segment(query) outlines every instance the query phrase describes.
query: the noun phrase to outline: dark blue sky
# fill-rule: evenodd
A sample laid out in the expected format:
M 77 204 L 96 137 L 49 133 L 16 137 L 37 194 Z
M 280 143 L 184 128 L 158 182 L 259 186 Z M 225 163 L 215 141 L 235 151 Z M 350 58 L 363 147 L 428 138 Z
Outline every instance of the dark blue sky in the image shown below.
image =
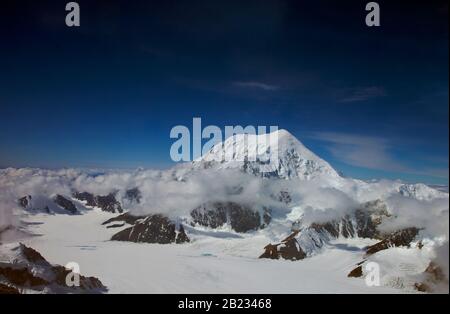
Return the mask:
M 184 1 L 84 1 L 78 1 L 81 8 L 81 28 L 68 28 L 65 24 L 65 1 L 2 1 L 0 28 L 0 166 L 133 168 L 137 166 L 163 168 L 171 165 L 169 131 L 176 124 L 191 126 L 193 117 L 202 117 L 204 125 L 275 125 L 287 129 L 311 149 L 346 175 L 361 178 L 398 178 L 406 181 L 448 184 L 448 5 L 446 1 L 428 1 L 421 4 L 401 1 L 378 1 L 381 8 L 381 26 L 369 28 L 364 23 L 366 1 Z

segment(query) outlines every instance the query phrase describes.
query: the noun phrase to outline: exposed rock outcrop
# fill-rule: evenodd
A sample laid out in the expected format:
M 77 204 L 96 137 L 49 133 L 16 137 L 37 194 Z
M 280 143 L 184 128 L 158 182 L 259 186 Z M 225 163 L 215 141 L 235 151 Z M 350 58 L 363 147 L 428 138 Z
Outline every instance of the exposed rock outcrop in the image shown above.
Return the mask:
M 358 278 L 362 276 L 363 274 L 362 270 L 362 266 L 360 265 L 358 266 L 350 272 L 347 276 L 350 277 Z
M 115 224 L 107 225 L 106 228 L 109 229 L 116 228 L 120 228 L 125 226 L 125 223 L 117 223 L 119 224 Z
M 115 213 L 117 212 L 122 213 L 123 211 L 121 205 L 116 199 L 114 194 L 110 193 L 110 194 L 103 196 L 96 196 L 95 199 L 97 206 L 101 208 L 104 211 Z
M 329 233 L 332 237 L 342 236 L 346 238 L 357 237 L 363 238 L 382 239 L 381 233 L 377 230 L 377 226 L 381 223 L 383 217 L 389 217 L 385 204 L 379 200 L 378 200 L 365 203 L 351 215 L 345 215 L 341 220 L 335 220 L 325 223 L 314 223 L 310 226 L 319 233 L 325 232 Z
M 425 270 L 423 274 L 424 278 L 422 282 L 415 283 L 414 288 L 419 291 L 431 293 L 436 292 L 444 292 L 448 293 L 448 279 L 445 275 L 444 271 L 439 265 L 432 261 Z
M 144 218 L 147 216 L 137 216 L 131 215 L 129 212 L 125 212 L 127 213 L 124 213 L 115 217 L 111 218 L 101 224 L 103 225 L 107 225 L 113 222 L 123 222 L 128 224 L 133 225 L 139 220 Z
M 142 196 L 141 191 L 137 188 L 134 188 L 126 190 L 125 194 L 125 198 L 131 203 L 135 203 L 139 204 L 141 200 Z
M 190 242 L 190 240 L 186 233 L 185 232 L 183 225 L 180 224 L 175 238 L 175 243 L 180 244 L 188 242 Z
M 62 196 L 62 195 L 58 194 L 54 199 L 54 202 L 60 207 L 64 209 L 69 212 L 69 213 L 74 214 L 77 212 L 77 209 L 73 202 Z
M 446 281 L 447 279 L 442 269 L 439 265 L 432 261 L 428 266 L 425 271 L 425 273 L 429 275 L 431 280 L 435 282 L 439 282 Z
M 0 294 L 20 294 L 20 291 L 17 289 L 11 286 L 3 284 L 0 283 Z
M 264 248 L 265 252 L 258 258 L 264 258 L 277 259 L 281 258 L 289 260 L 298 260 L 305 259 L 306 255 L 295 238 L 299 231 L 295 231 L 290 235 L 277 244 L 269 244 Z
M 333 239 L 341 236 L 347 238 L 356 237 L 382 239 L 382 236 L 376 227 L 381 223 L 383 217 L 389 217 L 385 204 L 379 200 L 365 203 L 360 208 L 338 220 L 334 220 L 323 223 L 313 223 L 307 227 L 303 227 L 301 231 L 296 231 L 290 236 L 294 236 L 296 242 L 289 243 L 289 248 L 285 245 L 282 247 L 285 249 L 293 248 L 293 245 L 298 246 L 299 253 L 306 256 L 312 254 L 324 246 L 328 242 Z M 283 257 L 277 244 L 277 249 L 276 251 L 271 243 L 265 249 L 264 257 L 275 256 Z M 298 230 L 301 228 L 301 222 L 298 222 L 293 229 Z M 291 256 L 291 253 L 286 256 Z
M 217 228 L 222 226 L 227 223 L 227 211 L 225 207 L 220 205 L 220 203 L 216 203 L 211 206 L 203 205 L 196 208 L 192 210 L 191 215 L 193 222 L 198 224 L 202 226 L 213 228 Z
M 75 192 L 73 195 L 73 197 L 81 201 L 87 202 L 86 203 L 86 205 L 92 207 L 98 206 L 97 205 L 97 203 L 93 194 L 86 192 Z
M 91 193 L 87 192 L 74 192 L 73 197 L 81 201 L 86 202 L 86 206 L 93 207 L 98 207 L 105 211 L 115 213 L 117 212 L 122 214 L 123 210 L 121 204 L 117 201 L 114 192 L 107 195 L 100 195 L 96 196 Z
M 50 264 L 41 254 L 33 249 L 22 244 L 20 244 L 9 251 L 9 259 L 0 261 L 0 293 L 18 293 L 23 292 L 30 293 L 34 292 L 57 293 L 102 293 L 107 291 L 107 288 L 101 283 L 99 279 L 92 277 L 79 276 L 79 286 L 68 286 L 66 283 L 66 277 L 72 272 L 63 266 Z
M 50 198 L 45 195 L 37 195 L 35 196 L 27 195 L 18 199 L 18 204 L 23 208 L 30 211 L 42 212 L 51 213 L 51 212 L 58 213 L 62 213 L 77 214 L 78 210 L 74 202 L 69 197 L 58 194 L 51 198 Z
M 32 199 L 31 195 L 26 195 L 28 196 L 21 197 L 18 201 L 19 205 L 23 208 L 25 209 L 28 208 L 28 207 L 31 203 L 31 199 Z
M 280 191 L 279 195 L 278 196 L 278 201 L 282 202 L 286 204 L 290 204 L 292 201 L 292 199 L 289 192 L 287 191 Z
M 177 225 L 168 218 L 159 214 L 151 215 L 144 218 L 136 219 L 133 226 L 125 229 L 113 235 L 111 240 L 120 241 L 140 242 L 165 244 L 174 243 L 180 244 L 181 243 L 190 242 L 189 238 L 186 234 L 182 225 Z M 124 219 L 130 219 L 129 217 Z
M 416 237 L 419 231 L 420 230 L 416 228 L 412 227 L 408 228 L 394 232 L 388 235 L 381 241 L 375 244 L 370 246 L 366 249 L 366 253 L 369 255 L 373 254 L 379 251 L 387 249 L 391 247 L 409 246 Z
M 244 205 L 238 204 L 234 202 L 213 202 L 204 204 L 192 210 L 191 215 L 193 223 L 212 228 L 217 228 L 229 223 L 232 229 L 238 232 L 245 232 L 258 229 L 262 227 L 264 223 L 270 223 L 270 212 L 268 211 L 264 218 L 264 222 L 262 222 L 260 214 L 249 207 Z

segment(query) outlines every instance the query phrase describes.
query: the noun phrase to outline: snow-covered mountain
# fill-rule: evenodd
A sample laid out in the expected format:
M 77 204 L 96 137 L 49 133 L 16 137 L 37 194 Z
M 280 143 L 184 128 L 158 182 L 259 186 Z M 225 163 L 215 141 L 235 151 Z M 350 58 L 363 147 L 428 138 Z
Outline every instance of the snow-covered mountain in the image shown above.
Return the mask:
M 403 184 L 398 187 L 398 191 L 402 196 L 411 197 L 420 200 L 430 200 L 442 197 L 445 197 L 448 193 L 433 188 L 421 183 L 415 184 Z
M 342 256 L 345 262 L 335 270 L 345 274 L 352 270 L 352 278 L 364 273 L 360 263 L 356 269 L 354 264 L 372 259 L 389 267 L 398 257 L 400 249 L 404 249 L 416 265 L 414 281 L 425 283 L 419 278 L 432 261 L 443 265 L 439 259 L 435 260 L 438 250 L 448 250 L 448 194 L 422 184 L 408 184 L 398 181 L 382 180 L 369 182 L 340 176 L 330 164 L 313 153 L 287 131 L 280 130 L 270 134 L 273 138 L 268 141 L 266 135 L 239 134 L 229 138 L 215 146 L 201 158 L 163 171 L 150 170 L 93 172 L 73 169 L 52 170 L 32 169 L 0 169 L 0 242 L 10 242 L 12 230 L 20 230 L 20 239 L 42 250 L 58 263 L 64 263 L 66 257 L 58 259 L 61 254 L 76 254 L 68 251 L 80 248 L 90 264 L 92 257 L 99 266 L 93 273 L 109 283 L 111 274 L 101 267 L 102 254 L 96 253 L 96 246 L 107 248 L 112 260 L 122 256 L 129 261 L 126 251 L 141 257 L 143 245 L 130 247 L 116 241 L 151 243 L 155 244 L 147 250 L 160 265 L 176 259 L 177 276 L 185 278 L 183 271 L 187 256 L 221 256 L 216 264 L 219 272 L 229 273 L 219 261 L 229 258 L 237 259 L 235 267 L 244 268 L 239 258 L 244 257 L 254 263 L 252 277 L 264 276 L 260 269 L 273 270 L 256 261 L 258 256 L 276 259 L 281 258 L 306 261 L 312 259 L 321 262 L 321 256 L 330 256 L 324 259 L 336 263 L 335 255 Z M 186 271 L 201 274 L 211 263 L 195 260 Z M 301 271 L 303 264 L 281 273 L 295 293 L 297 283 L 291 279 L 291 272 Z M 139 281 L 141 276 L 134 276 L 134 267 L 124 262 L 126 266 L 118 272 L 125 277 L 130 276 Z M 391 280 L 402 272 L 400 264 L 397 270 L 384 279 L 383 285 L 391 286 Z M 46 243 L 37 237 L 29 241 L 27 232 L 45 234 Z M 311 261 L 315 272 L 325 271 Z M 168 248 L 159 248 L 157 244 L 168 244 Z M 289 266 L 273 266 L 279 271 Z M 61 242 L 67 250 L 60 253 Z M 150 274 L 157 277 L 161 269 Z M 406 284 L 413 289 L 416 282 Z M 167 258 L 168 252 L 173 252 L 174 256 Z M 156 250 L 161 257 L 152 253 Z M 233 282 L 231 286 L 240 288 Z
M 266 134 L 237 134 L 215 145 L 204 155 L 190 163 L 184 163 L 173 168 L 173 176 L 179 180 L 193 175 L 205 170 L 213 171 L 235 170 L 266 179 L 307 180 L 320 180 L 322 184 L 342 191 L 347 194 L 352 193 L 359 201 L 364 202 L 374 200 L 378 198 L 386 198 L 391 195 L 396 194 L 420 200 L 429 200 L 448 197 L 448 192 L 431 187 L 421 183 L 411 184 L 398 181 L 378 181 L 368 182 L 356 179 L 343 177 L 326 161 L 310 150 L 287 130 L 282 129 Z
M 339 177 L 338 172 L 331 167 L 329 163 L 319 157 L 307 148 L 289 132 L 283 129 L 267 134 L 238 134 L 230 137 L 223 142 L 216 144 L 209 152 L 193 162 L 190 166 L 193 169 L 239 169 L 251 174 L 267 178 L 274 178 L 289 179 L 296 178 L 304 180 L 312 179 L 321 176 L 327 176 L 335 178 Z
M 22 244 L 9 244 L 4 246 L 0 246 L 0 294 L 39 293 L 105 293 L 107 289 L 98 278 L 92 277 L 79 276 L 79 286 L 67 286 L 66 278 L 72 272 L 61 265 L 54 265 L 50 263 L 38 252 L 33 249 Z

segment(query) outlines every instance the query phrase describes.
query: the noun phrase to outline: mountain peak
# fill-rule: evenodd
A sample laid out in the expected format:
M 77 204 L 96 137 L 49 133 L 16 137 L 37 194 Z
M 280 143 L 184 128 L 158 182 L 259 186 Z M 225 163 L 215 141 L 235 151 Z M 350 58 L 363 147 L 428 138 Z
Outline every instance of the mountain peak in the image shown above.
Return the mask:
M 213 146 L 210 151 L 200 158 L 193 162 L 193 167 L 204 169 L 212 168 L 221 169 L 239 169 L 245 172 L 259 176 L 287 179 L 297 178 L 302 179 L 310 179 L 324 175 L 334 177 L 339 177 L 339 175 L 328 163 L 316 155 L 302 144 L 297 138 L 288 131 L 284 129 L 280 129 L 268 134 L 239 134 L 229 137 L 224 141 Z
M 279 136 L 280 137 L 290 136 L 293 137 L 293 136 L 290 132 L 285 129 L 279 129 L 269 134 L 275 134 Z

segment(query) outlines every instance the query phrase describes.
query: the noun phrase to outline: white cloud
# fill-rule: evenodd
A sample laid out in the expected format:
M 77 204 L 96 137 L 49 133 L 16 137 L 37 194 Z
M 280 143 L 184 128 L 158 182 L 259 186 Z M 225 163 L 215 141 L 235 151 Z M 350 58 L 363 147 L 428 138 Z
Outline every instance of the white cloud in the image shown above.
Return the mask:
M 239 87 L 248 88 L 258 89 L 266 91 L 274 91 L 279 89 L 279 87 L 275 85 L 268 84 L 263 82 L 253 81 L 237 81 L 239 82 L 234 82 L 234 85 Z
M 412 198 L 399 195 L 393 195 L 386 199 L 386 202 L 393 217 L 384 221 L 379 230 L 392 231 L 410 227 L 423 228 L 426 236 L 431 237 L 438 237 L 444 235 L 448 238 L 449 232 L 449 198 L 438 198 L 431 200 L 419 200 Z
M 349 165 L 371 169 L 427 176 L 443 178 L 448 178 L 448 167 L 432 167 L 412 168 L 402 163 L 392 156 L 390 151 L 394 145 L 391 141 L 385 138 L 373 136 L 357 135 L 345 133 L 333 132 L 311 132 L 308 137 L 316 140 L 325 142 L 329 144 L 327 148 L 336 159 Z M 431 158 L 427 156 L 424 160 L 428 162 L 427 159 Z
M 335 158 L 350 165 L 372 169 L 403 172 L 408 170 L 407 168 L 399 162 L 393 158 L 389 152 L 390 144 L 388 140 L 378 137 L 365 136 L 331 132 L 315 132 L 310 135 L 311 138 L 322 141 L 327 142 L 331 144 L 328 148 Z
M 310 181 L 294 180 L 269 180 L 230 170 L 216 171 L 206 170 L 185 176 L 180 181 L 177 170 L 161 171 L 152 170 L 120 171 L 109 171 L 102 173 L 95 171 L 85 171 L 73 169 L 56 170 L 26 169 L 8 169 L 0 170 L 0 227 L 19 222 L 13 212 L 20 211 L 17 200 L 25 195 L 40 196 L 48 200 L 56 194 L 71 195 L 74 191 L 89 192 L 98 195 L 104 195 L 117 191 L 117 197 L 126 209 L 137 215 L 162 213 L 172 218 L 188 216 L 192 209 L 206 202 L 219 201 L 233 201 L 250 206 L 259 211 L 265 206 L 273 209 L 273 218 L 280 218 L 283 222 L 288 217 L 302 217 L 303 223 L 324 222 L 340 218 L 358 208 L 360 203 L 380 198 L 386 199 L 395 219 L 388 220 L 383 226 L 386 230 L 414 226 L 423 227 L 430 236 L 445 235 L 448 239 L 448 197 L 431 201 L 420 201 L 409 198 L 391 195 L 396 194 L 401 183 L 387 180 L 371 183 L 348 179 L 330 181 L 325 178 L 318 178 Z M 125 200 L 125 190 L 138 187 L 142 194 L 142 198 L 139 204 L 131 204 Z M 288 191 L 293 201 L 288 205 L 278 201 L 273 196 L 279 195 L 280 191 Z

